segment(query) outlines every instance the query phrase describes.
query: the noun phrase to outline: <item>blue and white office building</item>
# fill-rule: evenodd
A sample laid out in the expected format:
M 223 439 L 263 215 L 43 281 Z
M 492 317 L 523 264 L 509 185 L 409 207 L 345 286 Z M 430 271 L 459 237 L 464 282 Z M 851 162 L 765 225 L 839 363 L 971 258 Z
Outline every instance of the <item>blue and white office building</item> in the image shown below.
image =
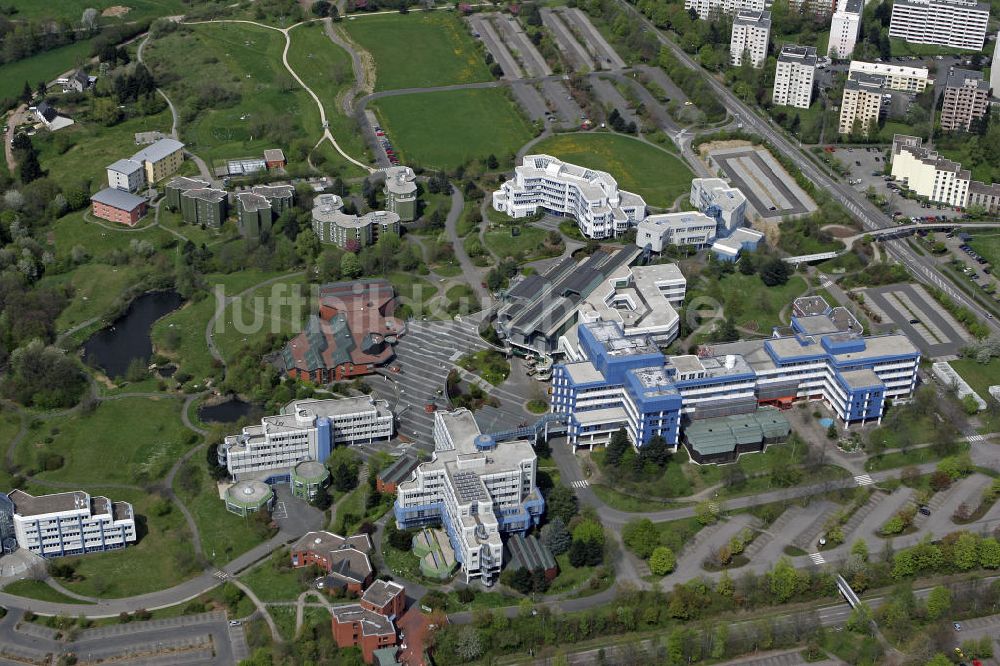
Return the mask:
M 40 496 L 34 496 L 21 490 L 14 490 L 8 494 L 3 505 L 13 514 L 9 516 L 13 528 L 17 546 L 47 558 L 123 548 L 137 539 L 135 518 L 132 506 L 126 502 L 113 502 L 103 496 L 94 496 L 82 491 L 65 492 Z
M 515 439 L 505 441 L 481 432 L 472 413 L 465 409 L 435 412 L 434 435 L 435 451 L 431 460 L 418 466 L 409 479 L 398 485 L 394 511 L 397 524 L 403 529 L 439 523 L 446 531 L 457 561 L 461 563 L 466 582 L 477 578 L 490 585 L 498 578 L 503 562 L 502 533 L 524 532 L 538 524 L 544 511 L 544 500 L 536 485 L 537 458 L 530 439 Z
M 862 337 L 859 328 L 849 329 L 826 314 L 807 317 L 793 317 L 791 327 L 768 339 L 750 340 L 703 347 L 698 355 L 665 356 L 644 336 L 626 337 L 617 323 L 580 324 L 577 349 L 553 369 L 552 412 L 567 414 L 568 439 L 575 447 L 607 443 L 613 433 L 623 426 L 634 444 L 641 446 L 658 434 L 676 448 L 683 421 L 752 412 L 762 405 L 786 406 L 801 400 L 824 400 L 844 423 L 862 423 L 880 420 L 887 400 L 908 400 L 915 388 L 920 355 L 916 347 L 902 334 Z

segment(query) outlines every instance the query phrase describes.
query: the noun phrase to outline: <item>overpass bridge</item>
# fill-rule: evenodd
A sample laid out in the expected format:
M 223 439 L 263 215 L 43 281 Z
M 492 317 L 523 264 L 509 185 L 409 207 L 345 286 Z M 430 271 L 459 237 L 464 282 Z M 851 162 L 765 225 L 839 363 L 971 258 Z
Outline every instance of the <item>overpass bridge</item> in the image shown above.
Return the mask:
M 823 261 L 837 257 L 849 251 L 858 240 L 868 237 L 878 240 L 890 240 L 910 236 L 919 230 L 932 231 L 948 231 L 956 229 L 1000 229 L 1000 222 L 994 223 L 953 221 L 944 220 L 933 222 L 913 223 L 902 225 L 887 226 L 839 239 L 845 245 L 844 249 L 834 251 L 783 258 L 785 262 L 795 265 L 817 261 Z

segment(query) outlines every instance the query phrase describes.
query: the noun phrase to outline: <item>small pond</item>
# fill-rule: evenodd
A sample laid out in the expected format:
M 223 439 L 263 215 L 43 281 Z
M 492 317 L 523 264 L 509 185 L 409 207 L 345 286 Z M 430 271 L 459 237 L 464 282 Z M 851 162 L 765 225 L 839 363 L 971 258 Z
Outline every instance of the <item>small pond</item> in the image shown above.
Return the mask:
M 152 325 L 159 319 L 180 307 L 185 300 L 175 291 L 161 291 L 143 294 L 135 299 L 123 315 L 114 321 L 112 325 L 97 332 L 87 340 L 83 347 L 84 359 L 87 363 L 100 369 L 111 378 L 123 376 L 133 360 L 138 359 L 147 365 L 152 353 L 152 345 L 150 335 Z
M 201 405 L 198 409 L 198 416 L 201 421 L 207 423 L 232 423 L 260 411 L 258 406 L 235 397 L 229 397 L 224 401 L 208 405 Z

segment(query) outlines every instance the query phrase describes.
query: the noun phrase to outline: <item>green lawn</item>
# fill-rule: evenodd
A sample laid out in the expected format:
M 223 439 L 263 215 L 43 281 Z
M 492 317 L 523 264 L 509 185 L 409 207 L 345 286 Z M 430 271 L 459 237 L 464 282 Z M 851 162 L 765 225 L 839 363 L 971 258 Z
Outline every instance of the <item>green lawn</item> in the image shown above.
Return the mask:
M 522 256 L 526 258 L 541 250 L 547 233 L 539 228 L 526 225 L 515 226 L 507 225 L 502 228 L 484 233 L 485 246 L 499 258 Z M 511 234 L 513 229 L 519 229 L 520 233 L 516 235 Z
M 352 39 L 373 55 L 376 68 L 376 90 L 438 86 L 491 80 L 491 76 L 484 63 L 484 55 L 472 38 L 468 28 L 454 13 L 443 12 L 421 13 L 414 12 L 407 15 L 390 14 L 358 18 L 345 24 Z
M 208 378 L 221 376 L 221 369 L 216 367 L 206 345 L 205 336 L 205 329 L 216 308 L 215 297 L 210 295 L 195 302 L 190 302 L 156 322 L 151 329 L 151 337 L 155 351 L 175 361 L 181 370 L 191 375 L 193 382 L 200 385 Z
M 292 42 L 288 54 L 289 63 L 306 84 L 318 95 L 325 109 L 332 133 L 343 150 L 360 161 L 368 162 L 370 157 L 366 143 L 355 120 L 344 115 L 338 97 L 353 84 L 352 62 L 348 53 L 331 41 L 326 34 L 322 23 L 302 25 L 291 32 Z M 335 159 L 350 171 L 362 176 L 362 171 L 338 155 Z
M 224 223 L 221 229 L 217 230 L 209 227 L 203 228 L 197 225 L 185 223 L 180 213 L 168 211 L 164 204 L 160 208 L 158 220 L 160 226 L 173 230 L 189 239 L 197 246 L 205 245 L 212 246 L 233 238 L 237 235 L 235 223 Z
M 44 582 L 30 579 L 13 581 L 2 588 L 4 593 L 20 596 L 25 598 L 56 603 L 81 604 L 81 612 L 84 606 L 90 603 L 71 598 L 57 591 Z
M 958 48 L 952 48 L 930 44 L 922 44 L 910 43 L 903 39 L 897 38 L 890 38 L 891 50 L 892 57 L 905 56 L 931 56 L 940 54 L 943 55 L 970 55 L 977 52 L 973 50 L 966 50 Z
M 1000 358 L 994 358 L 987 364 L 981 364 L 973 359 L 961 358 L 950 362 L 952 366 L 967 383 L 985 400 L 990 401 L 988 387 L 1000 384 Z
M 101 262 L 110 252 L 117 251 L 128 252 L 132 240 L 144 240 L 158 247 L 173 237 L 163 230 L 155 227 L 147 227 L 140 231 L 128 230 L 124 227 L 110 229 L 87 218 L 82 210 L 65 215 L 56 221 L 50 229 L 49 238 L 54 244 L 54 252 L 57 259 L 69 258 L 74 247 L 79 246 L 85 250 L 89 256 Z M 121 270 L 129 270 L 129 265 L 117 267 Z
M 130 10 L 119 17 L 106 16 L 99 19 L 100 26 L 112 26 L 122 21 L 133 21 L 151 17 L 183 13 L 188 4 L 180 0 L 130 0 L 126 3 L 116 0 L 59 0 L 59 2 L 41 2 L 37 0 L 5 0 L 3 6 L 17 9 L 14 19 L 35 19 L 46 18 L 66 20 L 78 24 L 85 9 L 93 8 L 101 12 L 110 7 L 125 6 Z
M 806 284 L 802 277 L 794 276 L 784 285 L 772 287 L 766 287 L 757 275 L 746 276 L 740 273 L 732 273 L 715 282 L 702 281 L 694 286 L 690 293 L 694 296 L 708 296 L 723 304 L 725 315 L 734 317 L 737 327 L 748 329 L 763 335 L 769 335 L 773 327 L 782 323 L 778 315 L 794 298 L 802 295 L 806 290 Z
M 83 63 L 91 49 L 91 42 L 81 41 L 61 47 L 21 60 L 0 66 L 0 98 L 16 98 L 22 91 L 26 80 L 33 90 L 39 81 L 50 81 Z M 52 3 L 33 2 L 39 6 L 51 6 Z
M 972 240 L 967 244 L 971 247 L 984 258 L 994 267 L 1000 270 L 1000 233 L 995 233 L 976 231 Z
M 8 409 L 6 405 L 0 405 L 0 442 L 4 448 L 0 450 L 5 452 L 7 447 L 16 435 L 20 428 L 20 417 L 15 413 Z M 0 491 L 5 492 L 12 488 L 10 473 L 6 470 L 5 466 L 0 466 Z
M 41 454 L 56 453 L 64 457 L 64 466 L 51 471 L 41 471 L 36 475 L 43 480 L 77 483 L 81 485 L 98 485 L 102 483 L 116 483 L 142 485 L 162 478 L 176 459 L 191 446 L 189 439 L 192 435 L 180 421 L 181 400 L 173 397 L 153 398 L 129 397 L 102 403 L 90 413 L 80 413 L 61 419 L 48 421 L 30 432 L 17 451 L 16 460 L 23 468 L 36 468 Z
M 75 183 L 87 181 L 94 192 L 106 186 L 106 166 L 116 160 L 134 154 L 137 149 L 134 138 L 135 132 L 158 130 L 169 134 L 171 123 L 171 116 L 168 108 L 154 115 L 131 118 L 111 127 L 106 127 L 88 120 L 80 114 L 75 114 L 75 124 L 56 133 L 40 132 L 33 138 L 33 145 L 39 149 L 39 160 L 42 167 L 56 182 Z
M 269 561 L 258 566 L 242 576 L 241 581 L 248 585 L 262 601 L 293 601 L 304 591 L 309 588 L 300 579 L 301 570 L 293 569 L 278 569 Z
M 223 357 L 229 362 L 237 362 L 241 353 L 246 349 L 264 341 L 268 335 L 290 336 L 300 331 L 304 318 L 309 313 L 309 287 L 304 282 L 303 275 L 276 282 L 258 289 L 239 300 L 227 309 L 221 330 L 215 333 L 215 340 Z
M 88 263 L 79 266 L 71 272 L 44 277 L 40 283 L 46 286 L 69 284 L 74 290 L 74 295 L 68 306 L 62 311 L 56 321 L 56 330 L 64 331 L 92 318 L 102 316 L 111 310 L 120 295 L 136 281 L 137 272 L 127 265 L 113 266 L 97 263 Z
M 315 103 L 286 70 L 280 61 L 285 40 L 279 32 L 246 24 L 198 25 L 186 30 L 179 30 L 146 44 L 145 58 L 155 75 L 165 82 L 166 91 L 182 113 L 181 138 L 192 152 L 211 162 L 235 157 L 258 156 L 267 148 L 283 148 L 292 166 L 296 162 L 298 146 L 307 151 L 316 143 L 322 131 L 318 109 Z M 212 71 L 212 77 L 203 76 L 206 71 Z
M 226 563 L 263 542 L 263 540 L 250 523 L 252 517 L 244 518 L 228 512 L 224 501 L 219 498 L 216 483 L 206 474 L 204 456 L 195 455 L 179 473 L 175 490 L 192 513 L 199 530 L 202 542 L 202 547 L 206 558 L 217 565 Z
M 603 132 L 584 133 L 580 132 L 551 136 L 532 147 L 532 153 L 544 153 L 580 165 L 609 172 L 623 189 L 636 193 L 643 197 L 648 205 L 660 208 L 670 207 L 679 196 L 690 190 L 690 182 L 693 175 L 689 168 L 675 156 L 665 151 L 628 136 Z
M 409 165 L 451 170 L 465 163 L 493 154 L 505 165 L 511 164 L 516 151 L 532 137 L 532 130 L 527 121 L 510 100 L 506 91 L 496 88 L 488 88 L 403 95 L 381 99 L 371 106 L 377 113 L 387 133 L 392 139 L 402 161 Z
M 90 491 L 93 496 L 99 493 L 114 501 L 127 501 L 132 503 L 139 529 L 140 541 L 121 550 L 90 554 L 69 560 L 75 563 L 76 574 L 82 578 L 78 581 L 59 581 L 67 588 L 79 594 L 107 598 L 127 597 L 169 588 L 200 572 L 191 543 L 191 536 L 182 513 L 175 507 L 144 491 L 133 491 L 95 488 Z

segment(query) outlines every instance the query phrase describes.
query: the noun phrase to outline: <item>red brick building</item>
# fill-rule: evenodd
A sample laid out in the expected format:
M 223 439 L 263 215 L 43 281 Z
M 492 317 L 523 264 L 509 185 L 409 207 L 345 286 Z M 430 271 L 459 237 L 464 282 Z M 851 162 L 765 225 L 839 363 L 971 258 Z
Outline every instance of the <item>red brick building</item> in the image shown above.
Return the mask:
M 107 188 L 93 195 L 91 199 L 93 216 L 133 227 L 146 213 L 149 204 L 146 199 L 122 190 Z
M 379 472 L 376 478 L 376 491 L 383 494 L 394 494 L 399 483 L 410 478 L 413 471 L 419 463 L 416 458 L 408 454 L 403 454 L 390 465 Z
M 285 167 L 287 163 L 286 159 L 281 149 L 268 149 L 264 151 L 264 158 L 267 169 L 280 169 Z
M 377 580 L 365 591 L 360 603 L 333 608 L 332 630 L 333 636 L 340 648 L 359 646 L 366 664 L 373 664 L 375 651 L 381 649 L 397 645 L 397 637 L 395 619 L 401 615 L 405 606 L 405 589 L 396 582 Z
M 324 587 L 342 589 L 359 596 L 373 581 L 373 569 L 368 555 L 372 547 L 370 538 L 364 533 L 347 538 L 325 531 L 314 531 L 304 535 L 290 549 L 291 565 L 296 568 L 313 565 L 318 566 L 327 572 L 327 576 L 323 583 Z
M 325 384 L 371 373 L 394 358 L 392 345 L 403 331 L 403 322 L 394 317 L 396 302 L 392 285 L 387 280 L 375 279 L 334 283 L 321 286 L 319 292 L 319 313 L 310 317 L 303 331 L 293 338 L 282 351 L 281 356 L 285 371 L 293 378 Z

